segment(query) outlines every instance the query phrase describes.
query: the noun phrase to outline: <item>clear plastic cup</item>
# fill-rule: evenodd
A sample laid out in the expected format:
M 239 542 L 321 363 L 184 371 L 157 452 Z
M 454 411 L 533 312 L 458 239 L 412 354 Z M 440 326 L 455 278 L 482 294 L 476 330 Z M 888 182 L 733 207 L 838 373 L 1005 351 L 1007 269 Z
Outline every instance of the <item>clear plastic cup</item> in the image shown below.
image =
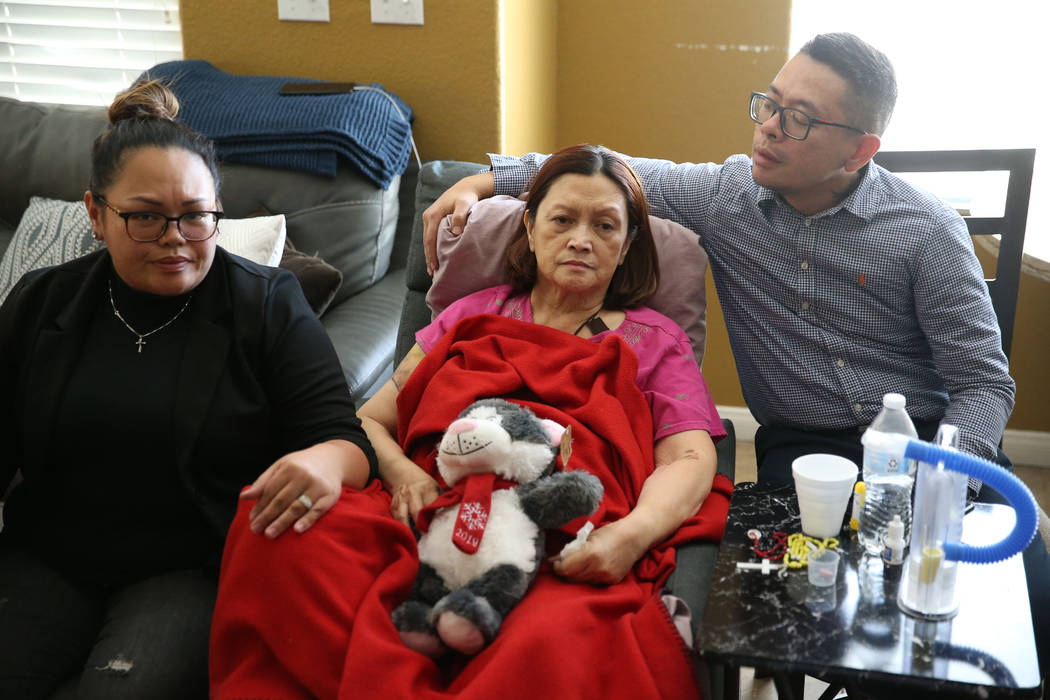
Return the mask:
M 792 467 L 803 532 L 813 537 L 824 538 L 837 536 L 841 531 L 846 511 L 858 473 L 858 466 L 850 460 L 836 455 L 816 453 L 802 456 L 794 460 Z
M 808 579 L 812 585 L 820 587 L 830 586 L 835 583 L 840 559 L 839 553 L 831 549 L 819 549 L 810 553 L 807 558 Z

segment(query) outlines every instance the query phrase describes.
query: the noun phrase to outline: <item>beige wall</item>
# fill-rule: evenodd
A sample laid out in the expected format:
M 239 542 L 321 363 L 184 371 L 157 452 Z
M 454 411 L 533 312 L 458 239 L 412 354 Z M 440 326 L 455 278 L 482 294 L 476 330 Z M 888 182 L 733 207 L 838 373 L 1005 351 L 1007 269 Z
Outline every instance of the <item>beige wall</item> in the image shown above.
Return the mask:
M 787 56 L 790 0 L 647 0 L 426 0 L 424 27 L 371 25 L 368 0 L 332 1 L 330 24 L 278 22 L 275 0 L 181 0 L 186 57 L 206 59 L 231 72 L 379 82 L 405 99 L 417 112 L 415 136 L 424 160 L 450 158 L 480 161 L 488 151 L 550 150 L 582 141 L 599 142 L 627 153 L 680 160 L 716 160 L 749 150 L 751 127 L 743 109 L 749 90 L 765 88 Z M 1014 342 L 1012 372 L 1018 383 L 1017 405 L 1009 428 L 1050 431 L 1050 380 L 1043 342 L 1050 299 L 1050 284 L 1026 277 L 1022 282 Z M 716 296 L 708 280 L 709 338 L 704 370 L 717 403 L 744 405 Z M 506 57 L 504 70 L 499 65 L 501 35 Z
M 1023 275 L 1020 284 L 1011 355 L 1011 373 L 1017 384 L 1016 406 L 1007 428 L 1018 430 L 1050 431 L 1050 364 L 1047 360 L 1047 332 L 1050 328 L 1048 310 L 1050 306 L 1050 282 L 1028 275 Z M 1034 235 L 1030 230 L 1026 235 Z
M 416 111 L 415 138 L 423 160 L 454 158 L 476 160 L 501 147 L 498 54 L 498 0 L 431 0 L 424 5 L 424 26 L 373 25 L 370 20 L 369 0 L 331 0 L 329 23 L 278 21 L 276 0 L 180 0 L 185 58 L 204 59 L 229 72 L 260 75 L 282 75 L 364 83 L 379 82 L 405 100 Z
M 503 32 L 503 66 L 504 126 L 501 153 L 521 153 L 531 151 L 549 152 L 556 149 L 558 67 L 557 50 L 558 0 L 504 0 L 502 12 Z
M 631 0 L 575 0 L 560 3 L 558 35 L 558 145 L 562 147 L 583 141 L 599 142 L 624 153 L 684 161 L 719 161 L 734 153 L 749 152 L 752 127 L 745 110 L 749 91 L 766 87 L 787 57 L 789 0 L 728 0 L 704 3 L 660 0 L 641 3 Z M 717 404 L 744 405 L 716 293 L 708 278 L 708 340 L 703 370 Z M 763 51 L 742 50 L 740 46 L 763 47 Z

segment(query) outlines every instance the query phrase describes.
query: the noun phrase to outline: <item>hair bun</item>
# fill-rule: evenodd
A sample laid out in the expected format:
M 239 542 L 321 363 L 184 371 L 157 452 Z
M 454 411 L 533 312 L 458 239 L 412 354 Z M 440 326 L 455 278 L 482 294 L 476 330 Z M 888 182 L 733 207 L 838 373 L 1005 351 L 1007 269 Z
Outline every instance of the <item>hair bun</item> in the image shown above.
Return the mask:
M 121 120 L 134 119 L 159 119 L 174 120 L 179 110 L 179 103 L 174 93 L 160 80 L 152 79 L 138 82 L 116 96 L 108 111 L 109 122 L 114 125 Z

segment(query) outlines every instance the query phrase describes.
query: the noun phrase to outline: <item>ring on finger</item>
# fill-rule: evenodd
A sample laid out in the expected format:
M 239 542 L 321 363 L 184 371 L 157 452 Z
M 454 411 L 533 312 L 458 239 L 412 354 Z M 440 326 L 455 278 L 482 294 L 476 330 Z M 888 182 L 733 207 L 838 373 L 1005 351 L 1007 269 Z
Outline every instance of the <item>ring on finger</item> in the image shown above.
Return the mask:
M 312 509 L 314 504 L 311 498 L 304 493 L 299 496 L 297 500 L 308 510 Z

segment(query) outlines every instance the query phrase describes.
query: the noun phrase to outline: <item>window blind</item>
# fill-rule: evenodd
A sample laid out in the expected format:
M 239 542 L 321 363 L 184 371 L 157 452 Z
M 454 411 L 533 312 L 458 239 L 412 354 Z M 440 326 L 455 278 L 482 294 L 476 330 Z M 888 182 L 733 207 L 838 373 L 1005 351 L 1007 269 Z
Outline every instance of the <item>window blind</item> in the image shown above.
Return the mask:
M 142 71 L 158 63 L 183 58 L 178 0 L 10 0 L 0 2 L 0 95 L 28 101 L 92 105 L 108 105 L 116 93 L 129 86 Z

